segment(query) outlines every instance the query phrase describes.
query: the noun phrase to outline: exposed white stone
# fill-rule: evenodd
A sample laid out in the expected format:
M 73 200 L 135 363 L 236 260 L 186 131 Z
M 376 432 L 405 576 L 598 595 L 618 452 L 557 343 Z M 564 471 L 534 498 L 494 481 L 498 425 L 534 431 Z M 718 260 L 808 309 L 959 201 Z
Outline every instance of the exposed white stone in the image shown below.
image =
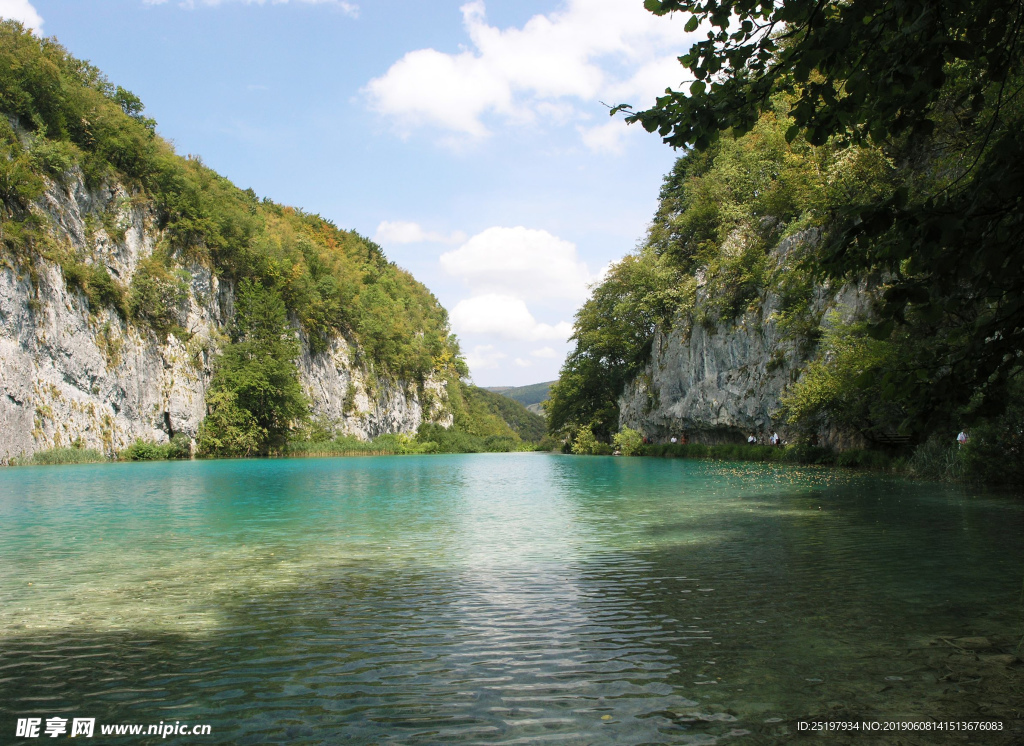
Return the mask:
M 39 258 L 34 264 L 35 286 L 26 268 L 11 260 L 0 265 L 0 464 L 44 449 L 78 443 L 112 454 L 140 438 L 167 442 L 170 429 L 194 437 L 205 414 L 205 400 L 215 358 L 226 339 L 226 330 L 233 308 L 233 289 L 200 263 L 186 267 L 191 276 L 190 291 L 177 321 L 189 337 L 160 339 L 152 330 L 127 322 L 111 309 L 90 309 L 82 293 L 67 287 L 59 265 Z M 36 208 L 48 218 L 53 240 L 90 262 L 102 262 L 116 281 L 128 284 L 141 261 L 151 254 L 161 238 L 151 208 L 119 185 L 87 190 L 79 171 L 49 186 Z M 312 354 L 304 338 L 299 367 L 303 385 L 310 396 L 314 415 L 335 422 L 342 431 L 367 440 L 383 433 L 413 433 L 426 416 L 418 387 L 391 381 L 377 381 L 371 372 L 354 364 L 351 344 L 337 336 L 323 353 Z M 427 419 L 451 426 L 451 415 L 443 405 L 447 397 L 444 381 L 429 381 L 421 388 L 428 393 Z M 107 235 L 98 217 L 105 211 L 112 215 L 123 238 Z
M 744 442 L 752 432 L 764 443 L 771 432 L 776 430 L 784 440 L 790 436 L 777 416 L 783 391 L 800 378 L 809 358 L 816 352 L 783 333 L 776 321 L 780 298 L 771 293 L 764 293 L 754 309 L 730 323 L 709 328 L 680 318 L 671 330 L 656 332 L 649 366 L 626 387 L 620 399 L 620 423 L 660 441 L 685 434 L 691 441 L 710 444 Z M 812 306 L 819 318 L 834 310 L 846 322 L 865 315 L 871 300 L 864 287 L 846 286 L 836 291 L 823 286 L 816 288 Z M 860 436 L 825 426 L 818 435 L 820 444 L 841 448 L 862 446 Z M 773 251 L 776 261 L 783 262 L 791 250 L 801 242 L 817 240 L 817 233 L 808 232 L 785 239 Z

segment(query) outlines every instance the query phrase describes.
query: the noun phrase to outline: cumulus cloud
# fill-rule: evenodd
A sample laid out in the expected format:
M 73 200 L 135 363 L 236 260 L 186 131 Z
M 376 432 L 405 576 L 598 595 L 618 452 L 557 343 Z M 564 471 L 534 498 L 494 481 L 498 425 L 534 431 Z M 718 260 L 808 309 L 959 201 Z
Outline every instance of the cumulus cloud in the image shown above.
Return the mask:
M 477 292 L 490 292 L 534 299 L 565 299 L 580 301 L 588 296 L 588 284 L 595 279 L 578 256 L 576 246 L 543 230 L 520 227 L 492 227 L 474 236 L 459 248 L 440 256 L 441 267 L 449 274 L 464 280 Z
M 564 10 L 533 16 L 520 28 L 499 29 L 487 23 L 484 0 L 474 0 L 461 7 L 463 22 L 472 46 L 454 54 L 426 48 L 409 52 L 363 89 L 371 107 L 405 130 L 426 124 L 476 139 L 490 134 L 485 117 L 528 122 L 549 117 L 553 104 L 563 120 L 579 101 L 592 106 L 601 100 L 647 103 L 667 87 L 679 87 L 683 72 L 675 57 L 702 34 L 682 31 L 686 19 L 679 15 L 658 18 L 644 9 L 642 3 L 619 0 L 569 0 Z
M 385 245 L 393 245 L 417 243 L 459 243 L 466 240 L 466 234 L 460 230 L 447 234 L 424 230 L 418 223 L 405 221 L 382 221 L 377 228 L 373 240 L 378 243 Z
M 531 351 L 531 356 L 547 359 L 557 359 L 562 356 L 549 346 L 545 346 Z
M 216 6 L 232 2 L 239 2 L 249 5 L 272 5 L 287 4 L 291 1 L 297 4 L 335 6 L 345 14 L 354 18 L 358 17 L 359 6 L 346 0 L 183 0 L 178 4 L 184 8 L 193 8 L 197 5 Z M 162 5 L 169 0 L 143 0 L 144 4 L 153 5 Z
M 603 152 L 617 154 L 624 152 L 624 139 L 631 132 L 618 120 L 614 120 L 601 125 L 590 127 L 577 126 L 577 128 L 585 145 L 594 152 Z
M 491 335 L 509 340 L 538 341 L 552 340 L 564 343 L 572 333 L 571 325 L 564 321 L 554 325 L 538 322 L 531 313 L 523 300 L 513 296 L 489 293 L 462 300 L 453 309 L 450 316 L 453 329 L 460 335 L 478 334 Z
M 467 363 L 471 370 L 479 370 L 498 369 L 501 365 L 501 361 L 507 358 L 507 355 L 497 350 L 494 345 L 478 345 L 464 355 Z
M 43 19 L 34 7 L 29 0 L 0 0 L 0 18 L 19 21 L 27 27 L 38 33 L 42 33 L 42 29 Z

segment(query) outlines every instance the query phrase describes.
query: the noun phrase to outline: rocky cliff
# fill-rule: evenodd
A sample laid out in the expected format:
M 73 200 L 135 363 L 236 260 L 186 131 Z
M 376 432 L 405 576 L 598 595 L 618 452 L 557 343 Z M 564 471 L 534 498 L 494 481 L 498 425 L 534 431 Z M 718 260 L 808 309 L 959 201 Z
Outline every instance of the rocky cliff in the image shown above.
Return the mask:
M 781 397 L 787 386 L 799 379 L 808 361 L 816 354 L 815 342 L 792 332 L 780 323 L 781 297 L 774 291 L 763 291 L 745 314 L 729 323 L 708 325 L 694 321 L 694 313 L 679 317 L 670 330 L 656 332 L 650 362 L 644 371 L 628 384 L 619 400 L 620 424 L 662 441 L 685 434 L 690 441 L 709 444 L 744 442 L 752 432 L 764 443 L 773 430 L 788 439 L 785 423 L 778 417 Z M 816 286 L 807 312 L 824 324 L 836 321 L 848 323 L 867 314 L 872 300 L 866 284 L 835 289 L 824 286 Z M 807 231 L 782 240 L 770 255 L 779 270 L 785 272 L 785 262 L 792 251 L 803 244 L 817 240 L 817 232 Z M 817 436 L 820 444 L 841 449 L 864 446 L 859 435 L 824 426 Z M 708 300 L 702 277 L 698 274 L 697 307 Z
M 176 331 L 160 335 L 150 327 L 130 321 L 113 308 L 90 304 L 82 291 L 67 282 L 60 264 L 37 255 L 26 263 L 4 258 L 0 268 L 0 463 L 48 448 L 76 443 L 113 454 L 140 438 L 163 442 L 176 432 L 194 437 L 205 414 L 205 397 L 215 358 L 224 342 L 233 307 L 233 288 L 200 262 L 182 266 L 190 281 L 183 301 L 177 305 Z M 313 353 L 305 339 L 299 363 L 303 384 L 311 399 L 313 416 L 332 423 L 341 431 L 367 440 L 383 433 L 412 433 L 424 419 L 451 425 L 444 382 L 429 381 L 421 387 L 378 377 L 357 361 L 365 358 L 351 341 L 336 335 L 322 352 Z M 103 264 L 113 280 L 127 287 L 142 261 L 152 254 L 162 238 L 152 205 L 118 184 L 87 190 L 81 172 L 77 169 L 50 183 L 32 210 L 48 224 L 48 241 L 86 264 Z

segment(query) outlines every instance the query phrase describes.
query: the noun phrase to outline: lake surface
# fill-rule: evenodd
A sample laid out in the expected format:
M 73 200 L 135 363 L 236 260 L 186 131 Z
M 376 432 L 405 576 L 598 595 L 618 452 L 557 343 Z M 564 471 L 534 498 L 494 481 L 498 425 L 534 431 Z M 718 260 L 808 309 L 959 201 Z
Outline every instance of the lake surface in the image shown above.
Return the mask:
M 1020 736 L 1022 666 L 1005 663 L 1023 633 L 1024 503 L 1010 499 L 835 470 L 672 460 L 504 454 L 490 455 L 197 462 L 11 468 L 0 471 L 0 742 L 11 743 L 18 717 L 92 717 L 99 723 L 210 723 L 213 735 L 187 739 L 121 736 L 114 743 L 508 743 L 635 744 L 785 743 L 798 734 L 796 720 L 1000 720 L 1004 732 L 972 736 L 972 743 L 1009 743 Z M 963 733 L 902 735 L 903 743 L 965 742 Z M 888 743 L 859 734 L 827 737 L 827 743 Z

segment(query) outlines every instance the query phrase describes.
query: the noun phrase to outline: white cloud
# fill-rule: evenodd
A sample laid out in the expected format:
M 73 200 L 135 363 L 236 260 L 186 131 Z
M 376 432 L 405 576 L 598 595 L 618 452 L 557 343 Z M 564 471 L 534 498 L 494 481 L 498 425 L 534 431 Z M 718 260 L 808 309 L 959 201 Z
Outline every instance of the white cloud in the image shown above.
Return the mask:
M 617 154 L 624 152 L 623 139 L 631 132 L 623 124 L 621 120 L 616 119 L 601 125 L 590 127 L 577 126 L 577 130 L 581 133 L 584 144 L 591 150 L 595 152 L 603 152 Z
M 554 325 L 538 322 L 530 312 L 523 300 L 512 296 L 490 293 L 460 301 L 453 309 L 450 316 L 453 329 L 460 335 L 481 334 L 491 335 L 510 340 L 536 341 L 549 340 L 564 343 L 572 333 L 571 325 L 564 321 Z
M 532 361 L 517 357 L 513 361 L 516 366 L 524 368 L 528 367 L 532 367 L 533 363 Z
M 417 223 L 405 221 L 381 221 L 372 240 L 383 245 L 392 245 L 416 243 L 459 243 L 466 240 L 466 234 L 461 231 L 456 231 L 450 234 L 426 231 Z
M 477 370 L 498 369 L 502 360 L 507 359 L 507 355 L 497 350 L 494 345 L 477 345 L 472 351 L 465 353 L 465 357 L 467 364 L 471 370 Z
M 588 296 L 588 284 L 596 278 L 590 274 L 585 263 L 579 260 L 575 245 L 543 230 L 528 229 L 521 226 L 513 228 L 492 227 L 474 236 L 458 249 L 444 254 L 439 258 L 442 268 L 449 274 L 460 278 L 469 284 L 475 292 L 489 292 L 535 299 L 566 299 L 581 301 Z
M 0 0 L 0 17 L 6 19 L 19 21 L 38 34 L 42 34 L 42 28 L 43 20 L 29 0 Z
M 683 70 L 675 58 L 703 34 L 700 30 L 688 35 L 682 30 L 686 20 L 681 14 L 659 18 L 646 11 L 638 0 L 568 0 L 565 9 L 532 17 L 520 28 L 501 29 L 487 24 L 484 1 L 474 0 L 462 6 L 463 24 L 473 46 L 451 55 L 431 48 L 409 52 L 363 89 L 371 107 L 394 122 L 402 130 L 427 124 L 474 139 L 490 134 L 484 117 L 495 117 L 508 121 L 533 122 L 539 118 L 564 120 L 580 101 L 592 107 L 600 100 L 646 104 L 668 86 L 679 87 Z
M 447 55 L 431 49 L 412 51 L 394 64 L 383 78 L 371 80 L 366 89 L 376 109 L 383 113 L 398 115 L 402 129 L 431 122 L 445 129 L 477 137 L 486 136 L 487 130 L 478 118 L 487 109 L 510 112 L 512 95 L 510 87 L 490 71 L 476 64 L 474 56 L 468 52 L 457 55 Z
M 531 356 L 547 359 L 557 359 L 562 356 L 550 346 L 546 346 L 541 348 L 531 351 Z
M 270 5 L 288 4 L 290 0 L 183 0 L 178 4 L 184 8 L 193 9 L 196 5 L 217 6 L 231 2 L 239 2 L 249 5 Z M 358 17 L 359 6 L 346 0 L 291 0 L 297 4 L 318 5 L 327 5 L 336 7 L 341 10 L 344 14 L 354 18 Z M 160 5 L 169 1 L 167 0 L 142 0 L 145 5 Z

